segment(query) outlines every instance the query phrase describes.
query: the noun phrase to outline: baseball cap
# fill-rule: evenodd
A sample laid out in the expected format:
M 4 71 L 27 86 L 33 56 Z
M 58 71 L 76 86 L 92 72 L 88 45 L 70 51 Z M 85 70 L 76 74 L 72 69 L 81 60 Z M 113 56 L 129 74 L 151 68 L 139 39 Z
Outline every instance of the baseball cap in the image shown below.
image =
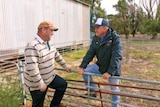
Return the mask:
M 57 31 L 58 29 L 58 28 L 54 26 L 51 22 L 47 21 L 44 21 L 40 23 L 38 27 L 38 30 L 44 28 L 48 28 L 54 31 Z
M 102 18 L 98 18 L 95 23 L 95 24 L 92 25 L 92 27 L 105 26 L 109 27 L 109 23 L 106 19 Z

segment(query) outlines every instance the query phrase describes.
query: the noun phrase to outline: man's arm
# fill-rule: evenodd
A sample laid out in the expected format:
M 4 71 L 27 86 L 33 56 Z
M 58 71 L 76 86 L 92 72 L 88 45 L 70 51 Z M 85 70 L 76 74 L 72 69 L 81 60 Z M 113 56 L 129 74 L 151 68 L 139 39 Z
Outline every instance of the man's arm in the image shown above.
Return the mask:
M 30 78 L 28 78 L 32 80 L 27 80 L 31 82 L 32 82 L 33 86 L 38 87 L 39 87 L 39 89 L 45 86 L 45 84 L 42 78 L 41 77 L 38 66 L 38 58 L 39 56 L 37 51 L 33 46 L 29 45 L 25 48 L 25 56 L 26 66 L 26 70 L 27 76 L 28 74 Z
M 113 38 L 113 42 L 112 53 L 111 51 L 112 54 L 110 62 L 110 64 L 109 68 L 107 72 L 112 75 L 114 75 L 117 70 L 120 69 L 121 62 L 122 58 L 122 46 L 120 37 L 117 35 L 114 37 Z

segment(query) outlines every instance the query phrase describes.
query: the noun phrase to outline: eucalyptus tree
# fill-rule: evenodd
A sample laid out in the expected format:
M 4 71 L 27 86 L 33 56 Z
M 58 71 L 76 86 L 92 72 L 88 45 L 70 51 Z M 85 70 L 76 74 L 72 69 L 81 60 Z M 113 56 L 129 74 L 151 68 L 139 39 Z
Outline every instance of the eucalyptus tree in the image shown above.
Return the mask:
M 148 35 L 152 35 L 152 38 L 150 39 L 155 39 L 155 37 L 156 37 L 159 32 L 160 34 L 160 18 L 159 20 L 160 16 L 160 0 L 140 0 L 140 2 L 143 7 L 147 13 L 147 17 L 148 16 L 145 22 L 145 33 L 150 34 Z
M 95 20 L 99 17 L 107 18 L 106 10 L 102 8 L 101 7 L 101 1 L 103 0 L 79 0 L 90 5 L 90 18 L 91 24 L 95 22 Z
M 137 24 L 137 31 L 141 33 L 141 34 L 145 34 L 146 33 L 145 30 L 145 26 L 144 28 L 147 17 L 146 13 L 143 11 L 142 7 L 138 7 L 136 10 L 136 14 Z
M 148 19 L 154 19 L 155 10 L 157 9 L 154 9 L 158 7 L 156 5 L 157 1 L 160 1 L 158 0 L 140 0 L 140 4 L 142 5 L 144 9 L 147 13 L 148 17 Z
M 156 2 L 157 6 L 156 19 L 157 20 L 159 20 L 160 22 L 160 0 Z
M 92 16 L 93 14 L 92 19 L 92 23 L 94 23 L 97 18 L 100 17 L 107 18 L 106 10 L 101 7 L 101 1 L 103 0 L 93 0 L 92 8 L 91 13 Z
M 118 13 L 120 17 L 119 16 L 119 21 L 123 23 L 121 23 L 121 28 L 123 32 L 121 33 L 124 33 L 126 37 L 127 40 L 130 32 L 130 22 L 128 10 L 129 10 L 129 4 L 125 1 L 127 0 L 119 0 L 117 4 L 115 5 L 114 6 L 118 12 Z

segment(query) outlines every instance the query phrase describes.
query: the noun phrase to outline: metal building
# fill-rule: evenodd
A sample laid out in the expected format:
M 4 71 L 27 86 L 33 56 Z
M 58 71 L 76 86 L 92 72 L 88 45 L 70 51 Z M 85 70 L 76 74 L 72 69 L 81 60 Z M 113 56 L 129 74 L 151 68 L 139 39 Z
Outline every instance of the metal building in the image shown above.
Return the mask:
M 67 45 L 71 45 L 76 42 L 89 40 L 90 38 L 90 6 L 87 4 L 83 3 L 78 0 L 0 0 L 0 49 L 0 53 L 5 53 L 4 51 L 6 50 L 23 49 L 27 43 L 29 41 L 33 39 L 34 39 L 35 35 L 37 32 L 37 27 L 40 22 L 44 21 L 44 20 L 53 22 L 54 25 L 59 28 L 58 32 L 55 32 L 53 37 L 51 41 L 58 45 L 55 47 L 59 47 Z M 0 54 L 1 57 L 3 55 L 1 54 Z M 6 53 L 8 52 L 7 50 Z

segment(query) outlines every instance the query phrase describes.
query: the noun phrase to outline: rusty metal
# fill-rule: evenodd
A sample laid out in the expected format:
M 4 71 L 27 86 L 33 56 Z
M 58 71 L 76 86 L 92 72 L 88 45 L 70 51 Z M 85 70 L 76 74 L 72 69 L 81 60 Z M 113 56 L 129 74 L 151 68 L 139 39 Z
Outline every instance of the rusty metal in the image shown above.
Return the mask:
M 119 85 L 107 83 L 95 82 L 89 82 L 92 83 L 102 85 L 115 86 L 123 87 L 128 88 L 141 89 L 151 90 L 156 91 L 160 91 L 160 88 L 152 88 L 148 87 L 134 86 L 129 85 L 117 84 Z M 78 80 L 74 80 L 68 79 L 67 81 L 80 82 L 86 83 L 85 82 L 85 81 Z
M 141 94 L 137 94 L 125 92 L 119 91 L 121 92 L 114 92 L 109 89 L 108 90 L 103 88 L 100 88 L 101 85 L 108 86 L 116 86 L 124 88 L 136 89 L 140 90 L 153 91 L 159 92 L 160 90 L 160 88 L 147 87 L 141 86 L 135 86 L 120 84 L 117 85 L 108 83 L 107 82 L 105 83 L 97 82 L 93 82 L 93 83 L 98 85 L 98 87 L 95 92 L 98 93 L 100 98 L 99 99 L 87 96 L 82 95 L 88 99 L 92 100 L 101 101 L 101 105 L 104 106 L 103 103 L 103 102 L 107 102 L 114 103 L 116 102 L 109 101 L 105 99 L 102 98 L 102 95 L 105 94 L 114 95 L 118 95 L 126 97 L 142 99 L 146 100 L 155 101 L 160 101 L 160 98 L 156 98 L 158 97 L 144 95 L 140 93 Z M 69 79 L 67 80 L 68 84 L 73 84 L 66 89 L 70 90 L 74 91 L 72 90 L 88 91 L 89 88 L 93 88 L 90 86 L 86 86 L 81 84 L 83 83 L 84 84 L 85 82 L 81 80 L 75 80 Z M 156 86 L 160 85 L 160 82 L 144 80 L 131 78 L 118 77 L 114 76 L 110 78 L 116 78 L 122 80 L 135 82 L 140 83 L 151 84 Z M 75 97 L 79 97 L 82 96 L 78 93 L 74 93 L 66 91 L 66 95 L 75 96 Z M 140 107 L 138 106 L 131 105 L 129 104 L 121 103 L 117 103 L 117 104 L 129 107 Z M 101 76 L 103 75 L 88 73 L 84 73 L 84 75 L 93 76 Z M 76 73 L 76 70 L 71 70 L 71 71 Z M 91 84 L 91 82 L 87 81 L 88 84 Z M 57 70 L 62 70 L 60 69 L 59 69 Z M 79 85 L 80 87 L 80 88 L 78 87 Z M 89 102 L 88 102 L 89 104 L 91 103 Z

